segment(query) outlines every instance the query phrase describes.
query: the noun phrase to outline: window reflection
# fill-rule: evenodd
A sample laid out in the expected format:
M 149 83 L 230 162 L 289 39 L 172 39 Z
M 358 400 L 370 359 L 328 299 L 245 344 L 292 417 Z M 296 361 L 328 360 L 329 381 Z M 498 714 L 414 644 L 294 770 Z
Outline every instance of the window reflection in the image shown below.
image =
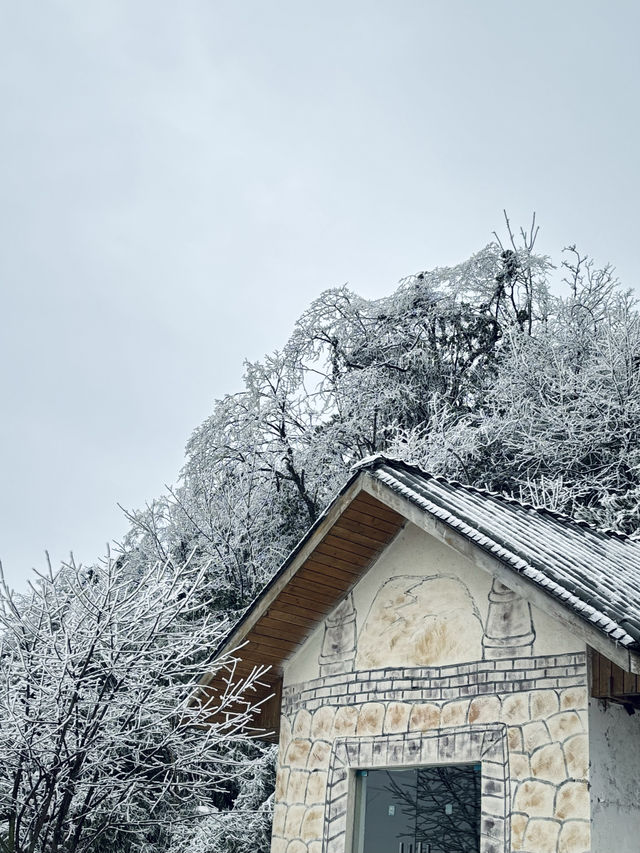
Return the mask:
M 479 764 L 467 764 L 424 767 L 420 768 L 359 771 L 354 853 L 480 853 L 481 775 Z

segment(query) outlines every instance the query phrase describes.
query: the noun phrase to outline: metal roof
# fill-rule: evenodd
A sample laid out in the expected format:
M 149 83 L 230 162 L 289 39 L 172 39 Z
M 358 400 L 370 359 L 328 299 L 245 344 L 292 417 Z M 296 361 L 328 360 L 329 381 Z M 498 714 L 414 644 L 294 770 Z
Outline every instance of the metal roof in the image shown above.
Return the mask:
M 613 641 L 632 651 L 640 650 L 640 542 L 627 536 L 599 528 L 546 509 L 529 505 L 508 497 L 441 478 L 399 461 L 380 455 L 361 461 L 355 471 L 364 471 L 424 511 L 428 512 L 525 577 L 596 627 Z

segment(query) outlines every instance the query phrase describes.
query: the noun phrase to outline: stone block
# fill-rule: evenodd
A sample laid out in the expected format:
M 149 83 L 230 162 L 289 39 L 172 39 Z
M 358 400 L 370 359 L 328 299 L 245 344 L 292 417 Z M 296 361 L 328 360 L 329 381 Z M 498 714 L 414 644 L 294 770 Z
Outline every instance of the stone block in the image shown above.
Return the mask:
M 571 820 L 563 823 L 560 832 L 558 849 L 558 853 L 588 853 L 591 847 L 590 830 L 590 825 L 588 820 Z
M 322 841 L 312 841 L 307 844 L 308 849 L 308 853 L 322 853 Z
M 504 853 L 505 848 L 503 843 L 481 834 L 480 839 L 482 853 Z
M 335 828 L 340 827 L 343 831 L 346 812 L 347 802 L 347 796 L 345 792 L 341 797 L 335 798 L 331 794 L 331 799 L 326 808 L 327 818 L 332 827 L 332 835 Z
M 523 744 L 522 729 L 517 726 L 509 726 L 507 732 L 507 736 L 508 746 L 510 751 L 523 751 Z
M 566 780 L 567 774 L 564 755 L 562 747 L 559 743 L 551 743 L 539 748 L 532 753 L 531 758 L 531 768 L 533 776 L 540 779 L 558 784 Z
M 345 839 L 347 821 L 346 804 L 343 807 L 342 813 L 333 820 L 331 824 L 331 834 L 334 835 L 334 830 L 342 834 L 343 838 L 343 844 Z
M 324 808 L 319 806 L 315 806 L 308 809 L 303 819 L 301 829 L 301 837 L 305 842 L 316 841 L 321 841 L 323 825 Z
M 343 765 L 347 765 L 349 762 L 348 754 L 345 742 L 340 740 L 338 741 L 334 741 L 333 746 L 333 750 L 336 760 L 340 762 Z M 344 766 L 342 772 L 345 773 Z
M 284 834 L 287 811 L 288 808 L 286 804 L 282 803 L 277 803 L 274 808 L 272 830 L 274 835 L 282 835 Z
M 309 774 L 306 770 L 292 769 L 290 773 L 286 796 L 287 804 L 304 803 L 306 799 L 306 791 Z
M 555 690 L 542 690 L 540 691 L 533 691 L 530 695 L 530 711 L 531 719 L 543 719 L 559 711 L 559 701 L 558 696 Z
M 529 820 L 529 816 L 522 813 L 512 813 L 511 818 L 511 843 L 513 852 L 522 850 L 526 827 Z
M 492 816 L 494 815 L 483 814 L 481 820 L 481 834 L 485 835 L 494 840 L 500 841 L 503 838 L 505 829 L 505 822 L 504 818 Z
M 331 783 L 330 784 L 330 789 L 329 798 L 333 806 L 334 801 L 346 796 L 348 792 L 348 780 L 347 776 L 336 779 L 336 774 L 333 774 Z
M 373 755 L 373 743 L 371 739 L 367 738 L 363 738 L 359 743 L 358 758 L 355 765 L 364 768 L 372 767 Z
M 524 842 L 524 849 L 536 853 L 557 853 L 557 847 L 560 825 L 557 821 L 547 819 L 535 818 L 531 818 L 528 823 L 525 833 Z
M 281 715 L 280 726 L 279 749 L 279 755 L 283 757 L 286 753 L 292 738 L 292 731 L 290 721 L 286 715 Z
M 388 745 L 386 740 L 377 740 L 373 742 L 372 749 L 372 766 L 378 767 L 383 766 L 387 763 Z
M 530 753 L 552 740 L 546 725 L 542 721 L 537 721 L 526 724 L 522 728 L 524 749 Z
M 441 724 L 443 727 L 456 726 L 460 726 L 466 723 L 470 703 L 467 699 L 445 703 L 442 707 L 441 712 Z
M 529 780 L 520 783 L 517 788 L 514 799 L 514 810 L 534 816 L 550 818 L 554 816 L 554 803 L 556 791 L 556 786 L 548 782 Z
M 326 845 L 326 853 L 344 853 L 345 847 L 345 831 L 339 831 L 329 839 Z
M 306 739 L 293 739 L 290 744 L 286 752 L 283 765 L 293 767 L 305 767 L 310 750 L 312 745 L 310 740 Z
M 319 741 L 314 742 L 308 754 L 307 769 L 311 770 L 320 769 L 326 769 L 328 766 L 331 749 L 331 744 L 326 741 Z
M 519 725 L 529 721 L 530 717 L 529 710 L 528 695 L 524 693 L 514 693 L 516 694 L 504 696 L 502 703 L 502 721 L 510 725 Z
M 333 727 L 333 723 L 336 711 L 335 707 L 327 706 L 323 706 L 314 712 L 311 724 L 311 737 L 313 740 L 322 739 L 330 739 Z
M 347 705 L 338 708 L 334 720 L 333 729 L 335 737 L 346 737 L 354 735 L 356 730 L 356 725 L 358 718 L 358 706 L 354 705 Z
M 352 738 L 347 741 L 344 745 L 347 753 L 347 760 L 345 763 L 351 766 L 359 766 L 360 756 L 360 745 L 358 741 Z
M 306 809 L 305 805 L 298 804 L 289 806 L 286 817 L 284 835 L 289 838 L 294 838 L 299 836 L 302 822 Z
M 588 699 L 586 686 L 580 687 L 573 687 L 560 691 L 560 710 L 581 710 L 586 708 Z
M 529 778 L 531 775 L 531 771 L 529 757 L 527 753 L 517 752 L 510 752 L 509 757 L 509 774 L 512 779 L 517 780 L 521 780 Z
M 426 731 L 438 728 L 440 724 L 440 710 L 437 705 L 430 703 L 420 703 L 412 706 L 411 708 L 408 727 L 410 731 Z
M 563 711 L 548 718 L 547 723 L 548 727 L 553 739 L 561 742 L 573 735 L 578 734 L 583 732 L 583 724 L 577 712 L 573 711 Z
M 390 702 L 387 707 L 383 725 L 383 733 L 403 733 L 407 731 L 410 710 L 411 706 L 405 703 L 395 702 Z
M 501 726 L 499 730 L 495 728 L 485 731 L 483 738 L 481 751 L 483 756 L 491 757 L 495 760 L 501 760 L 506 763 L 505 736 L 505 730 Z M 474 743 L 475 741 L 473 734 L 470 739 Z
M 438 752 L 440 761 L 447 762 L 455 762 L 455 740 L 453 734 L 441 735 L 438 740 Z
M 324 804 L 326 797 L 327 773 L 320 770 L 315 770 L 310 773 L 308 779 L 305 799 L 307 804 Z
M 404 738 L 397 736 L 393 737 L 389 737 L 387 753 L 387 759 L 389 763 L 394 766 L 404 764 Z
M 486 751 L 491 749 L 491 745 L 488 739 L 486 730 L 475 728 L 467 729 L 466 735 L 473 750 L 476 757 L 483 755 Z
M 411 765 L 420 764 L 421 738 L 413 736 L 414 737 L 406 737 L 404 741 L 403 759 L 405 764 Z
M 360 736 L 365 735 L 380 735 L 382 732 L 383 722 L 385 714 L 385 706 L 380 703 L 369 703 L 360 707 L 356 729 L 356 733 Z
M 489 778 L 483 775 L 481 784 L 482 796 L 490 796 L 505 798 L 505 782 L 501 780 Z
M 590 800 L 587 782 L 567 781 L 558 790 L 556 798 L 555 815 L 558 819 L 589 819 L 590 815 Z
M 424 764 L 424 765 L 436 763 L 438 760 L 438 739 L 435 737 L 427 737 L 422 738 L 420 750 L 420 763 Z
M 298 839 L 293 839 L 295 840 L 290 841 L 286 849 L 286 853 L 308 853 L 306 844 L 302 840 Z
M 569 777 L 575 779 L 587 779 L 589 770 L 589 752 L 587 735 L 583 734 L 578 734 L 567 739 L 562 746 L 564 752 L 568 774 Z
M 289 776 L 290 772 L 289 768 L 279 766 L 276 774 L 275 797 L 277 803 L 285 799 Z
M 498 722 L 501 718 L 501 704 L 499 696 L 482 696 L 472 700 L 469 707 L 468 716 L 468 720 L 469 724 L 491 722 Z
M 506 771 L 508 768 L 500 761 L 489 759 L 483 756 L 482 761 L 482 774 L 483 778 L 490 779 L 504 780 Z
M 488 795 L 489 796 L 482 796 L 482 813 L 496 817 L 505 817 L 505 803 L 504 798 L 497 797 Z
M 480 751 L 477 745 L 469 736 L 467 732 L 459 732 L 454 735 L 454 756 L 456 762 L 472 762 L 477 760 L 480 756 Z
M 272 835 L 271 849 L 271 853 L 286 853 L 286 849 L 288 844 L 288 840 L 281 837 L 277 837 Z
M 292 732 L 294 738 L 309 738 L 311 726 L 311 714 L 306 709 L 302 709 L 297 712 L 293 723 Z

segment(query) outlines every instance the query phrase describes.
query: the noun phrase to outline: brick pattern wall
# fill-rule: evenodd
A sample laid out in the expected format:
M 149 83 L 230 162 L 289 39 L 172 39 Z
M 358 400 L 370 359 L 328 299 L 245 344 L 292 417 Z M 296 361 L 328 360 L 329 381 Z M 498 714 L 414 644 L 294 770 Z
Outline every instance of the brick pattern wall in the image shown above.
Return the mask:
M 283 713 L 289 715 L 299 708 L 313 710 L 325 704 L 341 705 L 374 701 L 443 701 L 455 698 L 552 688 L 557 689 L 583 685 L 585 681 L 585 657 L 583 653 L 554 657 L 544 656 L 515 659 L 486 660 L 441 667 L 388 668 L 376 670 L 351 672 L 318 678 L 305 684 L 286 687 L 283 692 Z

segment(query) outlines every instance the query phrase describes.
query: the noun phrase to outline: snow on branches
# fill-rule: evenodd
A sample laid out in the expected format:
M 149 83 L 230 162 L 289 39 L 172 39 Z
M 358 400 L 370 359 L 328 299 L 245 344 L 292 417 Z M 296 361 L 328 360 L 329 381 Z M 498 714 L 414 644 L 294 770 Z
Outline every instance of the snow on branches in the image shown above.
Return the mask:
M 241 683 L 234 683 L 234 660 L 209 660 L 226 627 L 200 607 L 196 597 L 206 569 L 186 565 L 178 572 L 164 563 L 131 565 L 111 557 L 89 569 L 71 564 L 37 578 L 28 595 L 15 595 L 3 582 L 0 597 L 0 848 L 8 853 L 77 853 L 107 849 L 128 849 L 126 838 L 136 839 L 137 851 L 173 823 L 196 817 L 198 804 L 243 771 L 243 762 L 227 747 L 249 739 L 244 732 L 256 710 L 251 699 L 252 686 L 261 676 L 259 669 Z M 227 667 L 227 688 L 207 707 L 194 691 L 201 675 L 209 668 Z M 117 835 L 124 839 L 119 847 L 112 841 Z

